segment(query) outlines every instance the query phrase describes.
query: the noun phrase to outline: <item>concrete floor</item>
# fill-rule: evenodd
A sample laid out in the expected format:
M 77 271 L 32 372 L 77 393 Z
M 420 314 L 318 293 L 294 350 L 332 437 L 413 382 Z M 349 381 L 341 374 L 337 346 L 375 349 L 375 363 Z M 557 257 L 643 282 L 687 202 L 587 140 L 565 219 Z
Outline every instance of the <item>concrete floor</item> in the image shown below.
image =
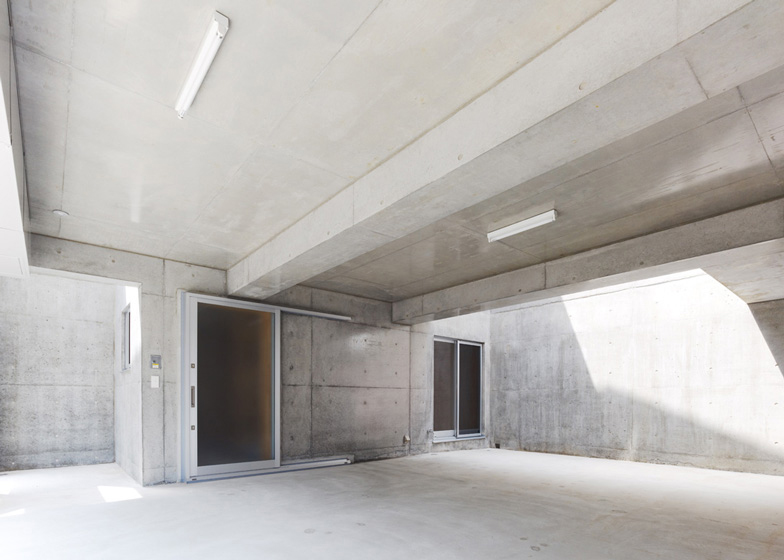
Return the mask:
M 3 559 L 176 558 L 363 558 L 465 558 L 636 559 L 784 559 L 784 478 L 647 464 L 489 449 L 426 455 L 310 471 L 193 484 L 139 488 L 115 464 L 12 472 L 0 476 L 0 540 Z

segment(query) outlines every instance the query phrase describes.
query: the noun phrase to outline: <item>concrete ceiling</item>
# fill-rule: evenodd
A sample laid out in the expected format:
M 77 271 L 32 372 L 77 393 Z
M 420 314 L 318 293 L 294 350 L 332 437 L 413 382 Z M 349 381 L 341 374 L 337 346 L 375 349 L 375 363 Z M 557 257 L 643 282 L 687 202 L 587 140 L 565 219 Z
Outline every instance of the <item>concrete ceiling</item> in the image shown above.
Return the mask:
M 670 228 L 784 196 L 784 133 L 784 98 L 784 69 L 780 69 L 715 97 L 648 128 L 577 159 L 319 275 L 307 282 L 309 286 L 338 291 L 349 289 L 356 294 L 392 302 L 540 263 Z M 555 223 L 494 243 L 487 243 L 486 233 L 553 208 L 559 212 Z
M 588 257 L 597 248 L 679 227 L 781 197 L 782 92 L 784 4 L 771 0 L 712 2 L 618 0 L 433 130 L 228 270 L 229 293 L 264 298 L 299 283 L 395 301 L 401 318 L 416 319 L 447 311 L 436 294 L 461 284 L 472 297 L 449 308 L 457 313 L 485 300 L 473 279 L 497 275 L 502 285 L 508 269 L 529 270 L 533 285 L 552 285 L 540 273 L 554 267 L 537 266 L 578 253 Z M 558 222 L 491 246 L 482 237 L 490 230 L 555 207 L 561 213 Z M 759 224 L 744 224 L 733 238 L 765 241 L 782 236 L 783 216 L 776 215 L 770 232 Z M 433 313 L 415 311 L 423 302 L 433 302 Z M 705 250 L 721 245 L 690 239 Z M 730 248 L 738 244 L 722 235 Z M 429 294 L 423 301 L 410 296 Z M 699 253 L 676 251 L 693 257 Z M 647 258 L 636 258 L 641 267 Z
M 178 121 L 172 106 L 214 5 L 198 0 L 152 2 L 11 1 L 33 232 L 229 270 L 229 290 L 237 296 L 266 297 L 297 284 L 395 302 L 691 223 L 784 196 L 784 7 L 778 0 L 453 1 L 223 2 L 218 8 L 231 19 L 231 30 L 188 116 Z M 495 243 L 488 243 L 485 233 L 552 208 L 559 210 L 556 223 Z M 761 260 L 769 272 L 729 270 L 726 278 L 755 291 L 778 282 L 781 265 Z M 61 220 L 50 212 L 59 207 L 72 214 Z
M 226 269 L 459 110 L 609 4 L 610 0 L 516 2 L 496 1 L 384 2 L 369 0 L 257 2 L 253 0 L 228 0 L 216 5 L 202 0 L 81 2 L 75 1 L 12 1 L 12 12 L 27 162 L 32 232 Z M 212 12 L 217 7 L 231 19 L 231 29 L 186 119 L 178 120 L 172 107 Z M 60 207 L 72 215 L 62 220 L 50 212 Z

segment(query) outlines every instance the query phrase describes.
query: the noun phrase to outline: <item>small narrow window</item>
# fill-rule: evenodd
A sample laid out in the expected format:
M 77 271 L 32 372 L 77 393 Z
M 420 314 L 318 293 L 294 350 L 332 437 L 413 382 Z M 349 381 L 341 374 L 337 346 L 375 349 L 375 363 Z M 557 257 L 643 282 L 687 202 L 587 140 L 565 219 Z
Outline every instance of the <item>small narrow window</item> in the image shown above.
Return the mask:
M 122 311 L 122 370 L 126 370 L 131 368 L 131 359 L 132 355 L 131 348 L 131 315 L 130 304 Z
M 476 437 L 481 435 L 482 368 L 482 344 L 472 342 L 439 338 L 434 341 L 434 387 L 433 420 L 434 440 L 465 437 Z

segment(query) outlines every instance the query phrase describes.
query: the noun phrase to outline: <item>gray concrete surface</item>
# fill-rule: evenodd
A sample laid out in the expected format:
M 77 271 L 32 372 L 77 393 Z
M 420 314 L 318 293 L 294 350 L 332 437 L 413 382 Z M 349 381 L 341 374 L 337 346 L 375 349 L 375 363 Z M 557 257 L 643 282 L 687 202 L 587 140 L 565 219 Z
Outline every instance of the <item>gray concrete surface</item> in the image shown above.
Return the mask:
M 653 304 L 649 294 L 636 301 L 626 292 L 573 300 L 587 306 L 579 330 L 558 307 L 563 302 L 497 315 L 468 315 L 410 327 L 392 323 L 392 304 L 303 287 L 289 289 L 268 302 L 348 315 L 355 319 L 350 324 L 284 314 L 282 347 L 282 455 L 288 459 L 352 453 L 359 460 L 500 444 L 509 447 L 767 472 L 780 472 L 782 407 L 764 399 L 776 395 L 782 378 L 773 358 L 781 355 L 778 308 L 774 302 L 751 314 L 745 305 L 717 283 L 703 277 L 706 286 L 659 294 L 661 304 Z M 223 272 L 36 236 L 33 262 L 141 282 L 141 346 L 140 370 L 119 376 L 116 408 L 125 420 L 118 425 L 118 462 L 139 481 L 148 484 L 177 480 L 179 452 L 179 313 L 175 294 L 179 288 L 220 294 L 225 289 Z M 484 404 L 484 423 L 490 439 L 455 443 L 432 443 L 432 343 L 436 335 L 486 342 L 485 365 L 488 378 Z M 150 353 L 164 354 L 163 388 L 150 389 L 147 359 Z M 672 309 L 691 311 L 672 323 L 658 316 Z M 666 332 L 668 344 L 656 342 L 657 332 Z M 553 316 L 539 324 L 537 317 L 551 309 Z M 634 346 L 622 337 L 637 332 Z M 610 353 L 608 341 L 622 348 Z M 606 305 L 617 311 L 607 316 Z
M 418 231 L 436 222 L 521 185 L 523 191 L 501 217 L 508 224 L 531 215 L 527 203 L 567 205 L 562 219 L 590 238 L 601 225 L 617 235 L 644 222 L 634 214 L 652 201 L 663 205 L 676 193 L 708 185 L 713 177 L 736 166 L 743 172 L 733 180 L 757 178 L 765 169 L 769 176 L 757 185 L 778 184 L 765 148 L 775 154 L 779 140 L 761 143 L 746 110 L 732 117 L 726 144 L 717 122 L 696 133 L 703 138 L 696 150 L 684 150 L 685 137 L 674 141 L 675 155 L 664 160 L 628 161 L 621 165 L 640 175 L 637 181 L 610 181 L 605 177 L 592 184 L 564 185 L 565 195 L 545 194 L 534 200 L 534 195 L 563 182 L 563 175 L 579 175 L 592 169 L 575 170 L 583 157 L 606 147 L 609 152 L 598 167 L 604 167 L 616 161 L 618 142 L 784 65 L 784 50 L 776 39 L 784 14 L 779 2 L 764 0 L 715 4 L 682 2 L 616 1 L 466 106 L 229 269 L 229 293 L 260 297 L 297 284 Z M 674 206 L 664 213 L 674 226 L 718 213 L 715 201 L 691 207 L 696 217 L 684 218 Z M 603 187 L 625 194 L 611 205 L 594 194 Z M 454 273 L 434 278 L 428 291 L 447 287 Z M 535 181 L 559 167 L 562 174 L 561 181 Z M 634 205 L 608 219 L 597 214 L 624 207 L 631 197 Z M 540 251 L 562 240 L 548 237 Z M 712 149 L 725 150 L 725 155 L 713 160 Z M 731 172 L 716 187 L 733 183 Z M 727 190 L 715 193 L 719 200 L 733 194 Z M 596 240 L 592 248 L 617 240 Z M 655 187 L 646 187 L 644 177 L 653 180 Z M 650 224 L 666 221 L 649 215 Z M 384 289 L 384 272 L 376 273 Z M 599 208 L 594 216 L 590 211 L 594 201 Z M 566 241 L 583 240 L 578 234 Z M 746 205 L 736 200 L 733 209 Z
M 4 163 L 1 173 L 0 188 L 0 274 L 13 277 L 25 277 L 29 275 L 28 254 L 28 234 L 30 227 L 29 204 L 21 130 L 16 60 L 13 55 L 12 38 L 13 34 L 10 24 L 10 7 L 7 3 L 0 8 L 0 108 L 0 158 Z
M 419 453 L 484 448 L 489 445 L 489 439 L 484 439 L 449 442 L 433 442 L 433 390 L 434 386 L 433 359 L 434 337 L 438 336 L 484 343 L 483 354 L 483 372 L 485 376 L 483 391 L 481 427 L 483 434 L 487 434 L 490 425 L 489 400 L 487 376 L 492 366 L 490 361 L 492 342 L 490 338 L 490 329 L 489 316 L 485 314 L 478 314 L 470 316 L 458 317 L 417 325 L 411 328 L 411 430 L 411 453 Z
M 755 127 L 772 127 L 780 120 L 770 108 L 757 123 L 748 114 L 759 106 L 781 107 L 776 97 L 767 98 L 773 82 L 784 91 L 784 72 L 779 68 L 763 83 L 756 79 L 629 136 L 428 225 L 419 230 L 310 279 L 307 285 L 393 301 L 575 254 L 784 196 L 784 186 L 777 177 L 775 164 L 769 160 Z M 493 243 L 487 243 L 485 233 L 556 207 L 559 219 L 549 225 Z M 643 74 L 653 83 L 667 83 L 658 63 Z M 575 115 L 563 114 L 558 117 L 563 136 L 574 126 Z M 587 119 L 597 109 L 590 96 L 583 103 Z M 508 173 L 506 161 L 502 170 L 497 167 L 475 177 Z M 613 110 L 630 101 L 619 91 L 619 100 L 613 100 Z M 743 101 L 761 97 L 766 101 L 753 104 Z M 520 150 L 527 157 L 533 157 L 531 150 Z M 541 144 L 549 141 L 534 134 Z
M 628 560 L 669 559 L 776 560 L 784 556 L 784 481 L 782 477 L 489 449 L 417 456 L 317 470 L 184 485 L 139 487 L 113 465 L 16 472 L 0 478 L 0 537 L 7 560 L 128 558 L 163 559 L 180 558 L 359 559 L 376 558 L 479 559 Z
M 141 291 L 139 285 L 118 285 L 114 287 L 115 294 L 114 317 L 115 321 L 114 352 L 114 404 L 115 462 L 137 481 L 143 481 L 143 470 L 142 397 L 141 388 L 143 368 L 142 341 Z M 129 368 L 125 369 L 123 364 L 124 328 L 122 313 L 127 307 L 131 314 L 131 363 Z
M 140 428 L 134 427 L 126 433 L 130 437 L 142 436 L 142 445 L 132 447 L 135 456 L 126 460 L 125 465 L 136 464 L 142 468 L 131 472 L 142 476 L 138 481 L 147 484 L 177 481 L 179 472 L 180 328 L 179 305 L 177 299 L 178 290 L 187 290 L 216 295 L 225 295 L 225 272 L 116 250 L 37 235 L 32 235 L 31 264 L 39 267 L 85 274 L 139 284 L 141 292 L 140 309 L 141 329 L 140 372 L 138 377 L 131 376 L 131 386 L 122 389 L 140 394 L 141 409 Z M 152 370 L 149 366 L 149 358 L 151 354 L 162 355 L 162 369 Z M 150 379 L 152 375 L 160 375 L 160 388 L 151 388 Z M 133 408 L 136 397 L 131 395 L 128 401 Z
M 727 287 L 749 304 L 784 299 L 784 238 L 779 244 L 780 250 L 736 260 L 735 262 L 706 267 L 703 270 Z M 784 222 L 784 213 L 781 220 Z
M 688 274 L 527 305 L 491 314 L 491 433 L 493 442 L 508 448 L 776 474 L 784 474 L 784 377 L 781 366 L 781 322 L 784 300 L 757 305 L 753 314 L 742 300 L 705 273 Z
M 765 339 L 768 347 L 780 370 L 784 367 L 784 308 L 784 300 L 778 300 L 774 301 L 757 303 L 748 306 L 756 322 L 760 332 Z
M 430 449 L 432 418 L 431 408 L 432 364 L 423 353 L 412 353 L 410 327 L 392 323 L 391 304 L 298 286 L 275 297 L 269 303 L 348 315 L 353 319 L 350 324 L 283 313 L 282 323 L 281 390 L 281 447 L 284 460 L 351 453 L 358 461 L 399 455 Z M 33 264 L 131 282 L 140 285 L 140 347 L 130 372 L 116 372 L 117 462 L 139 482 L 147 485 L 178 480 L 180 448 L 180 312 L 177 297 L 178 289 L 225 296 L 225 272 L 40 236 L 33 236 Z M 442 329 L 427 330 L 431 347 L 433 334 L 484 341 L 487 333 L 474 318 L 458 318 L 446 323 Z M 134 295 L 119 287 L 116 302 L 111 299 L 118 312 Z M 164 367 L 160 370 L 149 369 L 149 354 L 162 354 Z M 456 444 L 438 444 L 437 449 L 485 446 L 485 441 Z M 150 385 L 151 375 L 161 375 L 161 388 L 153 389 Z M 404 435 L 421 434 L 411 445 L 404 443 Z M 412 375 L 418 378 L 414 388 L 411 382 Z
M 0 278 L 0 424 L 0 470 L 10 470 L 114 462 L 114 335 L 115 331 L 114 286 L 82 280 L 34 273 L 27 279 Z
M 187 120 L 172 119 L 172 97 L 181 85 L 214 5 L 203 1 L 187 1 L 147 22 L 144 12 L 158 9 L 160 3 L 148 0 L 132 11 L 91 10 L 72 0 L 49 6 L 15 2 L 12 8 L 17 54 L 20 61 L 26 148 L 35 200 L 35 232 L 53 235 L 61 228 L 63 237 L 225 269 L 426 132 L 608 4 L 611 0 L 585 0 L 578 6 L 566 0 L 537 5 L 521 3 L 490 5 L 478 0 L 451 6 L 355 0 L 338 6 L 305 0 L 280 5 L 231 0 L 221 7 L 232 21 L 232 38 L 212 67 L 219 77 L 205 82 Z M 64 191 L 83 220 L 59 221 L 46 207 Z M 121 28 L 145 48 L 129 53 L 116 30 Z M 103 204 L 108 199 L 118 211 L 110 215 Z M 105 197 L 90 194 L 100 182 Z M 158 146 L 145 141 L 152 135 L 163 140 Z M 128 166 L 130 160 L 147 162 L 146 166 Z M 105 139 L 118 148 L 107 151 Z M 134 107 L 120 116 L 119 107 Z M 155 203 L 146 198 L 154 191 Z
M 496 309 L 516 304 L 576 293 L 598 288 L 700 268 L 710 271 L 715 269 L 720 279 L 749 262 L 757 261 L 756 273 L 767 277 L 765 285 L 758 285 L 752 302 L 784 297 L 784 284 L 778 280 L 777 257 L 784 249 L 784 200 L 778 199 L 692 223 L 498 275 L 395 302 L 393 306 L 394 321 L 411 324 L 483 310 Z M 774 261 L 768 264 L 763 263 L 766 257 Z M 737 285 L 743 294 L 743 283 Z
M 408 433 L 409 363 L 409 334 L 404 330 L 379 327 L 356 322 L 346 323 L 283 313 L 282 321 L 281 379 L 282 387 L 281 442 L 283 459 L 324 456 L 350 453 L 362 458 L 374 458 L 404 454 L 407 450 L 402 438 Z M 372 307 L 377 302 L 367 301 Z
M 487 440 L 432 445 L 432 348 L 434 335 L 448 336 L 485 342 L 489 333 L 487 321 L 474 317 L 453 319 L 420 327 L 418 332 L 391 322 L 391 307 L 389 303 L 297 286 L 270 299 L 266 302 L 352 316 L 352 321 L 347 323 L 284 313 L 282 317 L 281 384 L 282 405 L 281 422 L 282 456 L 283 460 L 346 454 L 351 454 L 359 461 L 391 457 L 431 451 L 485 447 Z M 410 435 L 411 441 L 408 445 L 402 438 Z

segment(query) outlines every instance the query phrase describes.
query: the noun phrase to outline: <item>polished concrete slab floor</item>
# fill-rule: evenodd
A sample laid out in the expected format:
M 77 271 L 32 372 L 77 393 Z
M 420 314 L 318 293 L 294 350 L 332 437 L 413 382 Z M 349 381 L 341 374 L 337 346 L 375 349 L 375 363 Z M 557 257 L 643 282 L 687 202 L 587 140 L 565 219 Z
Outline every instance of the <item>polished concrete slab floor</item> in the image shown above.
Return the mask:
M 784 477 L 779 477 L 586 458 L 487 449 L 434 454 L 323 469 L 191 484 L 140 488 L 114 464 L 12 472 L 0 476 L 0 559 L 23 559 L 335 558 L 346 559 L 423 558 L 430 559 L 477 558 L 596 559 L 784 559 Z

